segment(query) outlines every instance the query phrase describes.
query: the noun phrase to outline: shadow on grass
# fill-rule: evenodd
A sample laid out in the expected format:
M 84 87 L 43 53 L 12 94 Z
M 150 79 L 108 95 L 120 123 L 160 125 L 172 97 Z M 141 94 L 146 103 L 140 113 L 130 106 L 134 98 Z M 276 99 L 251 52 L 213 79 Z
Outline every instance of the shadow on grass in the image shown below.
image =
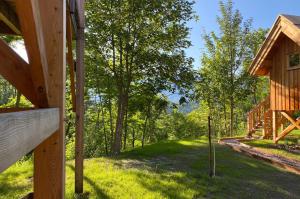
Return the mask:
M 109 199 L 109 196 L 102 191 L 97 185 L 96 182 L 93 181 L 86 176 L 84 176 L 84 181 L 85 181 L 94 189 L 96 194 L 98 195 L 96 196 L 102 199 Z M 73 165 L 67 164 L 68 167 L 74 172 L 75 172 L 75 167 Z M 86 196 L 83 198 L 87 198 Z

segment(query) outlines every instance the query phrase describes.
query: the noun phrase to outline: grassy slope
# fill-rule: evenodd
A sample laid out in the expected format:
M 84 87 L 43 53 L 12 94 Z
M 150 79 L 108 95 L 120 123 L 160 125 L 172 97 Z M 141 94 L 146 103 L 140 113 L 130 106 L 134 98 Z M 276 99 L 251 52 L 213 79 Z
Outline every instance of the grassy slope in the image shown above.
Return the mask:
M 211 180 L 207 175 L 207 143 L 203 140 L 196 140 L 192 141 L 172 141 L 155 144 L 123 153 L 118 159 L 104 158 L 100 158 L 90 159 L 85 161 L 85 177 L 84 186 L 86 191 L 90 192 L 90 198 L 160 198 L 297 198 L 300 194 L 299 184 L 300 182 L 300 176 L 283 171 L 265 163 L 255 160 L 234 152 L 229 148 L 222 146 L 217 146 L 216 150 L 217 168 L 217 176 Z M 0 175 L 0 198 L 18 198 L 25 193 L 30 191 L 30 187 L 31 165 L 27 163 L 20 165 L 15 165 Z M 66 194 L 67 198 L 73 198 L 74 186 L 74 166 L 73 162 L 68 162 L 67 167 Z

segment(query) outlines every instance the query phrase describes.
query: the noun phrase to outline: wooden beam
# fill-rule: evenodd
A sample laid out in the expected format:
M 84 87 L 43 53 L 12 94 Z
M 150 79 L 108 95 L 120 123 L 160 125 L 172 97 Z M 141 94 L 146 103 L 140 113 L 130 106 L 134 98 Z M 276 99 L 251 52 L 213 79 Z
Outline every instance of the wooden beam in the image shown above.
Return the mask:
M 68 49 L 67 58 L 69 67 L 70 79 L 70 88 L 72 100 L 72 106 L 73 112 L 76 112 L 76 102 L 75 89 L 75 85 L 74 62 L 73 58 L 72 41 L 72 26 L 70 13 L 67 13 L 67 19 L 66 23 L 67 29 L 67 43 Z
M 84 120 L 84 47 L 85 43 L 84 34 L 84 28 L 79 28 L 77 31 L 76 54 L 77 61 L 76 62 L 76 124 L 75 147 L 75 193 L 79 193 L 77 194 L 83 193 L 83 150 L 84 152 L 83 146 L 83 142 Z
M 290 121 L 292 125 L 293 125 L 299 129 L 300 129 L 299 123 L 298 125 L 296 122 L 292 117 L 293 116 L 290 116 L 287 112 L 283 111 L 281 113 L 284 117 Z
M 24 38 L 25 46 L 27 51 L 30 67 L 30 71 L 32 79 L 34 86 L 33 88 L 37 95 L 38 100 L 38 104 L 34 104 L 40 107 L 48 107 L 48 66 L 47 57 L 45 51 L 45 44 L 43 32 L 43 28 L 41 22 L 40 9 L 38 0 L 16 0 L 16 8 L 19 18 L 21 26 L 22 33 Z
M 77 27 L 78 29 L 80 28 L 84 28 L 85 26 L 84 8 L 84 2 L 86 1 L 82 0 L 76 0 L 77 13 L 78 21 Z
M 278 135 L 277 121 L 277 117 L 276 112 L 274 109 L 272 112 L 272 125 L 273 137 L 273 141 L 276 142 L 276 139 Z
M 59 108 L 52 108 L 50 109 L 43 109 L 10 113 L 4 113 L 0 114 L 0 172 L 4 171 L 4 170 L 17 161 L 23 156 L 30 152 L 44 140 L 47 138 L 57 130 L 59 126 Z
M 35 108 L 34 107 L 28 108 L 18 108 L 14 107 L 12 108 L 0 108 L 0 113 L 7 113 L 16 112 L 23 111 L 34 110 Z
M 1 2 L 0 0 L 0 20 L 4 22 L 10 29 L 18 35 L 20 35 L 21 34 L 20 27 L 18 19 L 18 17 L 9 4 L 6 2 L 2 0 Z
M 33 83 L 30 74 L 28 70 L 29 66 L 17 53 L 2 40 L 0 38 L 0 74 L 11 84 L 18 90 L 30 101 L 34 104 L 38 103 L 37 102 L 37 98 L 36 94 L 32 88 L 33 87 Z
M 40 0 L 39 3 L 43 34 L 45 43 L 45 51 L 48 63 L 49 85 L 49 89 L 48 93 L 49 97 L 49 107 L 59 107 L 60 113 L 59 129 L 50 137 L 37 147 L 34 151 L 34 198 L 41 198 L 45 199 L 56 198 L 64 198 L 65 190 L 65 142 L 64 144 L 65 136 L 64 122 L 65 114 L 65 92 L 66 58 L 66 1 L 58 0 L 44 1 Z

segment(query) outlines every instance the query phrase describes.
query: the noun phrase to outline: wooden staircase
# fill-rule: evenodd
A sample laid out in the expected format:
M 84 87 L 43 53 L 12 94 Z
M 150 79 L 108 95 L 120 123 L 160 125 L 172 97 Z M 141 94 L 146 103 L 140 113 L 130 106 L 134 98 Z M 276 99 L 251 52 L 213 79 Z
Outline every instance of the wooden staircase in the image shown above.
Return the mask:
M 262 131 L 262 137 L 263 139 L 272 137 L 273 127 L 273 112 L 270 108 L 270 97 L 268 96 L 263 101 L 258 104 L 249 112 L 248 113 L 247 117 L 248 129 L 248 137 L 252 137 L 256 132 L 261 131 Z M 282 124 L 286 122 L 286 119 L 279 113 L 281 112 L 276 112 L 276 126 L 277 128 L 281 127 Z

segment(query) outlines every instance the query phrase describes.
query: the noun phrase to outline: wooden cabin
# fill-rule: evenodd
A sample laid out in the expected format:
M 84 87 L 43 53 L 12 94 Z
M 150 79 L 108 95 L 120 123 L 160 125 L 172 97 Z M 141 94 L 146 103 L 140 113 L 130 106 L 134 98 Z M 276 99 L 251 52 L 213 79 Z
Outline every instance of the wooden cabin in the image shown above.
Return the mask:
M 268 76 L 270 79 L 270 110 L 273 112 L 272 117 L 272 129 L 274 142 L 277 142 L 284 137 L 294 129 L 296 128 L 300 129 L 300 120 L 292 117 L 293 112 L 300 109 L 300 16 L 280 15 L 271 29 L 267 37 L 252 63 L 249 70 L 251 75 L 262 76 Z M 283 122 L 277 122 L 283 119 L 291 123 L 288 127 L 279 132 L 278 131 L 278 125 Z
M 84 15 L 84 0 L 0 0 L 0 35 L 17 35 L 23 38 L 28 57 L 28 63 L 0 38 L 0 74 L 34 105 L 30 109 L 14 108 L 0 109 L 0 172 L 2 172 L 29 152 L 34 151 L 34 160 L 33 193 L 29 194 L 26 198 L 64 198 L 65 170 L 65 143 L 64 126 L 66 71 L 66 62 L 69 65 L 73 106 L 76 113 L 76 157 L 76 192 L 82 192 L 82 151 L 83 107 L 83 79 Z M 76 72 L 74 68 L 72 39 L 76 39 Z

